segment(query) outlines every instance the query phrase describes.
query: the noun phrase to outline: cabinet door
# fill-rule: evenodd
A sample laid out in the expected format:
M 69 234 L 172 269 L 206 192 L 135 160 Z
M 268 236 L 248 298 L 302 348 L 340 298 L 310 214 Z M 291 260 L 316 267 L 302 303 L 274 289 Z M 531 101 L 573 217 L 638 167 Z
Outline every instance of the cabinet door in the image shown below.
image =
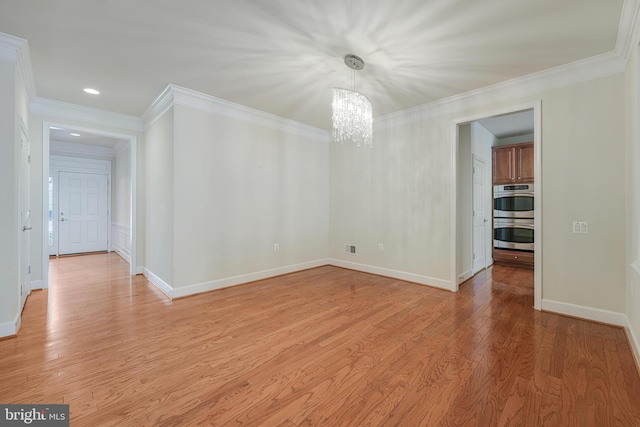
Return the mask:
M 517 163 L 517 175 L 516 177 L 518 182 L 534 182 L 534 148 L 533 143 L 526 143 L 517 147 L 516 155 Z
M 508 184 L 515 182 L 515 151 L 514 147 L 498 147 L 493 149 L 493 185 Z

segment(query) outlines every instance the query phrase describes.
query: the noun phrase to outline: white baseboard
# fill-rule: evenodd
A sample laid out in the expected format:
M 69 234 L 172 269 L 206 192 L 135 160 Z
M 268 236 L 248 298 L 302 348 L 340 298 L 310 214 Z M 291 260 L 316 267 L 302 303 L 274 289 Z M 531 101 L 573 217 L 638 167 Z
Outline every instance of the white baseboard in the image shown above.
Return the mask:
M 146 277 L 164 293 L 171 298 L 179 298 L 246 283 L 326 265 L 332 265 L 368 273 L 380 275 L 411 282 L 435 287 L 451 291 L 450 281 L 411 273 L 334 259 L 321 259 L 313 261 L 281 267 L 235 276 L 174 288 L 145 267 L 137 267 Z
M 130 265 L 131 261 L 130 255 L 125 252 L 121 250 L 117 247 L 115 247 L 111 249 L 128 263 L 129 263 Z
M 452 290 L 451 282 L 448 280 L 441 279 L 410 273 L 374 266 L 335 259 L 329 259 L 328 263 L 336 266 L 364 272 L 393 278 L 430 286 L 448 290 Z
M 0 338 L 16 336 L 21 324 L 21 313 L 18 313 L 15 317 L 13 321 L 9 322 L 0 323 Z
M 472 277 L 474 276 L 473 270 L 469 270 L 464 273 L 458 276 L 458 284 L 460 284 Z
M 627 317 L 625 316 L 626 323 L 625 327 L 625 331 L 629 340 L 632 352 L 635 358 L 636 363 L 636 367 L 638 368 L 640 375 L 640 342 L 631 325 Z
M 241 275 L 200 283 L 172 289 L 171 298 L 178 298 L 228 287 L 246 283 L 295 272 L 330 264 L 330 260 L 326 259 L 319 260 L 270 269 L 252 273 Z
M 43 281 L 41 280 L 34 280 L 30 282 L 30 289 L 33 290 L 39 290 L 43 289 Z
M 561 302 L 543 299 L 541 307 L 542 310 L 570 316 L 623 327 L 626 327 L 628 322 L 626 318 L 625 314 L 611 311 Z
M 146 268 L 142 266 L 142 274 L 153 284 L 160 290 L 170 298 L 173 298 L 173 288 L 167 283 L 162 279 Z
M 141 266 L 137 266 L 135 269 L 135 274 L 145 275 L 145 267 Z

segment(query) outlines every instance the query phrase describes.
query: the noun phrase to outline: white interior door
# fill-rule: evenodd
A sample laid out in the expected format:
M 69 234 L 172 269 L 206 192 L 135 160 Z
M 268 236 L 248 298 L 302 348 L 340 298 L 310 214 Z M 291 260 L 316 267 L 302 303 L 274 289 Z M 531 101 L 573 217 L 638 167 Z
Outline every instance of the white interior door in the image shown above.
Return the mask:
M 485 191 L 486 187 L 486 165 L 484 161 L 474 156 L 473 161 L 473 248 L 473 270 L 474 274 L 486 267 L 486 228 L 488 221 L 486 214 L 486 195 Z
M 59 230 L 58 236 L 59 254 L 68 254 L 103 251 L 108 250 L 108 175 L 100 174 L 69 172 L 59 172 L 58 212 Z
M 19 252 L 20 274 L 19 280 L 20 292 L 20 306 L 23 307 L 27 297 L 30 292 L 30 275 L 31 271 L 30 260 L 30 230 L 32 229 L 31 222 L 30 197 L 30 143 L 23 130 L 21 134 L 20 150 L 21 154 L 19 189 L 20 229 L 20 248 Z

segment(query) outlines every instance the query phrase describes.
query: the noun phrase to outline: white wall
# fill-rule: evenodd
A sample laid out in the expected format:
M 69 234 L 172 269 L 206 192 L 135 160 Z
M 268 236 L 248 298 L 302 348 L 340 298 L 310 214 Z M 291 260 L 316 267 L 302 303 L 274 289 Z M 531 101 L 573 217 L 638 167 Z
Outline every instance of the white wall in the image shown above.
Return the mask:
M 29 123 L 28 104 L 25 86 L 16 62 L 0 58 L 0 200 L 2 204 L 0 211 L 0 275 L 0 337 L 16 334 L 20 323 L 19 266 L 19 249 L 20 225 L 18 213 L 18 190 L 19 156 L 18 143 L 20 136 L 21 121 L 28 128 Z
M 174 212 L 176 208 L 174 202 L 174 110 L 172 108 L 145 130 L 142 154 L 144 159 L 144 192 L 144 225 L 146 238 L 145 243 L 145 258 L 142 264 L 158 279 L 168 284 L 172 284 L 174 277 Z
M 226 117 L 209 111 L 179 105 L 175 108 L 174 175 L 174 276 L 172 285 L 180 295 L 218 287 L 220 280 L 299 265 L 325 259 L 328 251 L 329 145 L 325 138 L 318 139 L 312 135 L 307 136 L 245 120 Z M 280 251 L 273 251 L 277 242 Z
M 112 184 L 112 249 L 116 251 L 128 261 L 130 261 L 131 250 L 130 237 L 130 227 L 131 217 L 130 213 L 131 205 L 131 146 L 128 144 L 117 152 L 113 163 Z
M 543 189 L 543 299 L 563 302 L 621 313 L 625 312 L 625 261 L 622 255 L 625 249 L 625 91 L 623 73 L 613 76 L 558 89 L 543 94 L 543 147 L 542 151 Z M 589 234 L 572 234 L 572 221 L 589 221 Z
M 640 366 L 640 241 L 639 237 L 640 227 L 640 122 L 638 116 L 640 112 L 640 72 L 638 51 L 634 49 L 629 59 L 626 74 L 626 154 L 626 223 L 626 272 L 627 276 L 626 301 L 626 311 L 628 322 L 627 331 L 634 346 L 637 362 Z
M 624 223 L 625 201 L 624 195 L 625 137 L 624 131 L 625 101 L 624 74 L 617 74 L 551 90 L 518 95 L 519 91 L 513 88 L 497 90 L 490 96 L 484 95 L 445 105 L 439 104 L 379 119 L 375 123 L 374 148 L 367 152 L 344 149 L 339 146 L 332 147 L 331 228 L 331 256 L 344 260 L 351 260 L 343 253 L 342 244 L 351 241 L 362 247 L 359 262 L 401 271 L 432 279 L 435 285 L 450 285 L 450 221 L 451 131 L 454 120 L 465 117 L 489 115 L 496 111 L 542 100 L 542 153 L 543 259 L 542 282 L 543 299 L 621 313 L 625 310 L 625 281 L 624 266 L 625 236 Z M 571 234 L 571 221 L 589 221 L 590 234 Z M 385 242 L 385 251 L 381 253 L 375 251 L 377 242 Z
M 449 255 L 451 150 L 450 143 L 451 116 L 446 120 L 426 112 L 419 112 L 414 115 L 397 115 L 375 121 L 373 147 L 369 149 L 359 149 L 350 144 L 332 144 L 331 149 L 331 201 L 330 256 L 341 265 L 402 277 L 413 281 L 449 288 L 450 259 Z M 344 244 L 357 245 L 356 257 L 344 253 Z M 384 252 L 378 250 L 378 243 L 383 243 Z

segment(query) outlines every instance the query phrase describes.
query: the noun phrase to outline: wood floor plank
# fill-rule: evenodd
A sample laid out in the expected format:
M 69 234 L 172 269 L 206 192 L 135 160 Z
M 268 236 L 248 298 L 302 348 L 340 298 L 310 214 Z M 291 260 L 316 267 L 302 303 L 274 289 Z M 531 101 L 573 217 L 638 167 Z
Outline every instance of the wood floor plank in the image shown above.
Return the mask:
M 640 425 L 640 379 L 623 329 L 533 310 L 533 271 L 497 265 L 478 274 L 454 293 L 369 274 L 327 266 L 172 301 L 141 276 L 129 277 L 127 264 L 114 253 L 51 259 L 51 289 L 32 293 L 25 308 L 19 337 L 0 341 L 0 403 L 69 403 L 72 425 L 85 426 L 267 425 L 272 426 L 435 426 Z

